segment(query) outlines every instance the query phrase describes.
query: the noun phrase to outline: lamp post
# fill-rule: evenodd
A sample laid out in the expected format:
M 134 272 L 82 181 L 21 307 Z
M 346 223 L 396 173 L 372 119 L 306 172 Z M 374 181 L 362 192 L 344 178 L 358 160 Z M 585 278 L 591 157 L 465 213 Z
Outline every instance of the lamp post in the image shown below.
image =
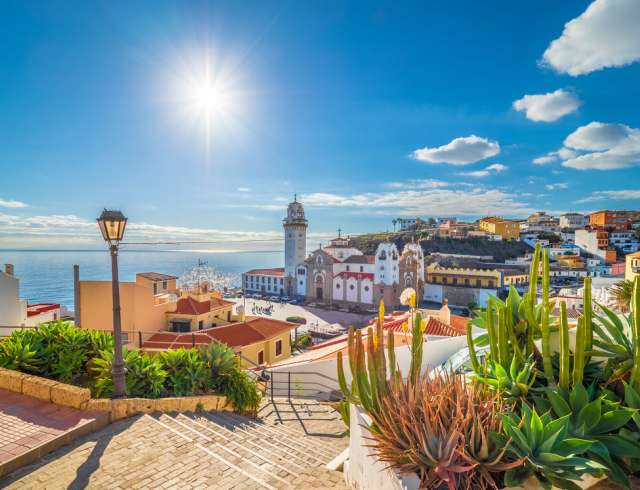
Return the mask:
M 114 357 L 112 367 L 112 371 L 114 386 L 114 398 L 126 397 L 125 370 L 122 349 L 121 314 L 120 309 L 119 284 L 117 256 L 119 244 L 123 237 L 127 219 L 120 211 L 104 209 L 97 221 L 104 239 L 109 245 L 109 249 L 111 257 L 112 273 L 113 328 L 114 340 Z

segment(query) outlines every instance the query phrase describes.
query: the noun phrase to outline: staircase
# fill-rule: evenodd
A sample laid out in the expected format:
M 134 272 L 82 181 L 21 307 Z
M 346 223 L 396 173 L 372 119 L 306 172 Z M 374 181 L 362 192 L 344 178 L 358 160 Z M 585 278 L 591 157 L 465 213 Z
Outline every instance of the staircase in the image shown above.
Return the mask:
M 146 415 L 178 446 L 186 446 L 183 450 L 198 448 L 203 458 L 210 458 L 213 471 L 218 471 L 220 476 L 218 488 L 264 488 L 268 489 L 321 488 L 346 489 L 342 473 L 329 470 L 324 467 L 345 449 L 347 442 L 342 436 L 340 422 L 335 411 L 316 402 L 301 402 L 275 401 L 261 408 L 262 418 L 254 419 L 227 412 L 160 414 Z

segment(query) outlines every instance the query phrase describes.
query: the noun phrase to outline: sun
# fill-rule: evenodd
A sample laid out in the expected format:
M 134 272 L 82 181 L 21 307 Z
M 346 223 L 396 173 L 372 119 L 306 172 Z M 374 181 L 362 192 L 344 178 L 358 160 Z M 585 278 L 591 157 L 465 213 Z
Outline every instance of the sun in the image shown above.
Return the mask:
M 184 130 L 203 137 L 208 151 L 213 144 L 224 144 L 238 137 L 246 125 L 244 118 L 243 109 L 246 104 L 246 88 L 243 92 L 243 74 L 238 64 L 222 52 L 208 48 L 182 52 L 171 66 L 169 72 L 172 86 L 165 94 L 176 119 Z

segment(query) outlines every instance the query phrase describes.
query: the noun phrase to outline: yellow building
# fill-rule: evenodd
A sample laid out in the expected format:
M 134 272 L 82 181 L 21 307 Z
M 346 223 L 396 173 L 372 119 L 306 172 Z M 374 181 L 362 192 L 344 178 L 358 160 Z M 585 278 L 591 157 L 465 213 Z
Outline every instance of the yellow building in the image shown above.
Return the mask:
M 509 220 L 499 217 L 492 216 L 479 219 L 479 226 L 480 230 L 500 236 L 504 239 L 518 239 L 520 234 L 520 223 L 517 221 Z
M 215 292 L 205 293 L 195 295 L 185 294 L 177 301 L 175 309 L 166 313 L 166 323 L 169 330 L 175 332 L 186 332 L 224 325 L 230 323 L 233 319 L 233 310 L 234 302 L 225 300 L 220 298 L 219 293 Z
M 178 292 L 176 284 L 177 277 L 153 272 L 138 273 L 134 282 L 120 282 L 121 324 L 123 332 L 165 330 L 167 325 L 167 312 L 175 310 L 178 298 Z M 76 285 L 76 321 L 82 328 L 100 330 L 113 330 L 112 281 L 79 281 Z
M 581 256 L 577 255 L 557 255 L 555 258 L 556 263 L 561 266 L 573 269 L 585 268 L 585 264 L 584 260 Z
M 640 252 L 635 252 L 637 253 L 627 254 L 625 260 L 625 280 L 634 281 L 635 277 L 640 276 Z
M 182 333 L 169 332 L 155 334 L 145 341 L 142 347 L 144 351 L 156 351 L 183 347 L 188 348 L 207 345 L 213 342 L 223 343 L 232 348 L 241 358 L 244 367 L 254 367 L 258 365 L 268 365 L 288 358 L 291 354 L 290 332 L 298 325 L 278 320 L 259 317 L 240 322 L 232 323 L 223 326 L 213 327 L 194 332 Z

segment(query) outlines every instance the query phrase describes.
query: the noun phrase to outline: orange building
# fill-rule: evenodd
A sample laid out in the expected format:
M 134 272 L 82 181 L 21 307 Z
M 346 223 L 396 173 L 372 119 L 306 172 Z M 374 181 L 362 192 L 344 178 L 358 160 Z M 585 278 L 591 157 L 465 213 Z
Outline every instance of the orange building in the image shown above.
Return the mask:
M 628 211 L 620 211 L 602 210 L 589 214 L 589 226 L 613 231 L 621 231 L 629 228 L 635 213 Z
M 480 230 L 499 236 L 506 240 L 511 239 L 518 239 L 520 234 L 520 223 L 517 221 L 509 220 L 499 217 L 492 216 L 479 219 L 479 226 Z

